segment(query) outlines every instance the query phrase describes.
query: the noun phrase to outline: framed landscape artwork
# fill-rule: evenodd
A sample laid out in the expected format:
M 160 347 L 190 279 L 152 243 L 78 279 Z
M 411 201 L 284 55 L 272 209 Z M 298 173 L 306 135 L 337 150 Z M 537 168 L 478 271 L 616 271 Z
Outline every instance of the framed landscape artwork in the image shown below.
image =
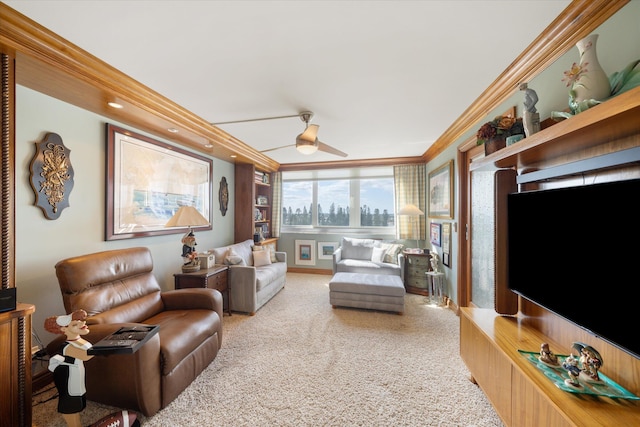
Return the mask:
M 339 244 L 338 242 L 318 242 L 318 259 L 333 259 L 333 252 L 335 251 Z
M 316 240 L 295 240 L 295 265 L 315 265 L 315 248 Z
M 193 206 L 209 221 L 209 225 L 194 227 L 194 230 L 212 230 L 212 160 L 207 158 L 113 125 L 107 123 L 106 213 L 105 240 L 115 240 L 166 234 L 184 233 L 187 228 L 165 228 L 165 225 L 182 204 Z
M 453 177 L 453 159 L 428 174 L 429 203 L 429 209 L 428 216 L 432 218 L 449 219 L 453 219 L 453 190 L 454 186 Z

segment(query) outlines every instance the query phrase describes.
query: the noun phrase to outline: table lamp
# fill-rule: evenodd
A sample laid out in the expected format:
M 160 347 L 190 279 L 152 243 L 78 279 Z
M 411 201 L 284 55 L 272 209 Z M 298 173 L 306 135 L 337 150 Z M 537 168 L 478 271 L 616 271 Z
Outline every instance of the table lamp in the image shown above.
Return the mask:
M 200 270 L 200 264 L 195 247 L 197 243 L 192 228 L 194 226 L 208 225 L 209 221 L 193 206 L 181 206 L 178 210 L 165 225 L 165 227 L 188 227 L 188 230 L 181 240 L 183 244 L 182 251 L 182 255 L 184 262 L 182 268 L 183 272 L 196 271 Z
M 403 215 L 410 216 L 411 233 L 411 237 L 416 239 L 416 248 L 419 248 L 418 236 L 416 236 L 414 223 L 420 215 L 424 215 L 424 212 L 419 209 L 416 205 L 411 204 L 407 204 L 402 208 L 398 211 L 398 215 Z

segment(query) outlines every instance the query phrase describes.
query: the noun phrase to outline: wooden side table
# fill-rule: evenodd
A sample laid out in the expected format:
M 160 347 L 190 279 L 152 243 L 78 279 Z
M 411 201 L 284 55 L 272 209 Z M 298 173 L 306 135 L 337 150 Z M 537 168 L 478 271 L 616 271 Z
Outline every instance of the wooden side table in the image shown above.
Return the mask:
M 408 293 L 418 294 L 428 296 L 429 294 L 429 282 L 425 274 L 426 272 L 431 270 L 430 262 L 431 258 L 430 254 L 421 253 L 403 252 L 405 263 L 404 269 L 405 281 L 405 288 Z
M 228 314 L 231 315 L 231 302 L 230 285 L 228 281 L 228 265 L 215 265 L 208 269 L 202 269 L 196 272 L 182 273 L 178 273 L 174 274 L 175 282 L 175 289 L 194 288 L 206 288 L 215 289 L 223 293 L 223 299 L 225 292 L 227 297 L 226 305 Z

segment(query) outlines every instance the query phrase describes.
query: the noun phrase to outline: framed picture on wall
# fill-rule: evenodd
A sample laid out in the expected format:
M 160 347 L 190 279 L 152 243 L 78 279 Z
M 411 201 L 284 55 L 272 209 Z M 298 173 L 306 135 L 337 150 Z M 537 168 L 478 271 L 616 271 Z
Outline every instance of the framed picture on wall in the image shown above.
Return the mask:
M 295 265 L 315 265 L 315 250 L 316 240 L 295 240 Z
M 430 243 L 439 247 L 441 246 L 441 224 L 439 223 L 433 223 L 433 221 L 430 225 Z
M 209 225 L 192 227 L 196 230 L 212 230 L 212 160 L 134 132 L 111 124 L 107 124 L 106 212 L 105 240 L 116 240 L 166 234 L 184 233 L 187 227 L 164 227 L 181 205 L 187 205 L 195 207 L 201 215 L 208 219 Z
M 453 190 L 454 186 L 453 175 L 453 159 L 429 173 L 428 178 L 429 192 L 428 196 L 429 202 L 428 216 L 432 218 L 453 219 Z
M 442 259 L 444 266 L 451 267 L 450 263 L 451 241 L 451 223 L 442 223 L 442 247 L 443 255 Z
M 317 242 L 318 250 L 318 259 L 333 259 L 333 252 L 335 251 L 339 244 L 338 242 Z

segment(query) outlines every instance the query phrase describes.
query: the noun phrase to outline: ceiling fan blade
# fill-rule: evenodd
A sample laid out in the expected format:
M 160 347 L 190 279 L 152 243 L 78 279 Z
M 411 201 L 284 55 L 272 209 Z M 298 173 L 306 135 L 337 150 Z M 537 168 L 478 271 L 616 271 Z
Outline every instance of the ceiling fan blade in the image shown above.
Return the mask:
M 343 157 L 349 156 L 345 153 L 337 149 L 330 146 L 319 141 L 318 142 L 318 150 L 332 154 Z
M 313 142 L 316 140 L 318 131 L 319 125 L 318 125 L 313 124 L 308 126 L 302 134 L 300 134 L 298 138 L 302 139 L 306 141 Z
M 291 147 L 295 146 L 297 144 L 287 144 L 289 145 L 281 146 L 264 150 L 261 150 L 262 154 L 263 153 L 280 149 L 284 148 Z

